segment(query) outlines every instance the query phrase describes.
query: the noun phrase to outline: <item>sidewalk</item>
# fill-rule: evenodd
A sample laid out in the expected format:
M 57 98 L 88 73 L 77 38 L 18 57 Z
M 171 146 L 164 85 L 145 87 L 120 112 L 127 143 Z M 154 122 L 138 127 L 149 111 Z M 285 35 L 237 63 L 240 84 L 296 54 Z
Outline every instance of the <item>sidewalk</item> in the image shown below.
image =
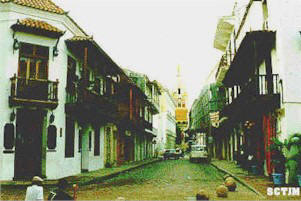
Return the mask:
M 237 166 L 234 161 L 218 160 L 212 160 L 211 164 L 218 169 L 226 174 L 230 175 L 236 179 L 241 183 L 259 195 L 263 197 L 267 196 L 266 195 L 267 187 L 273 187 L 273 182 L 268 180 L 270 179 L 269 178 L 264 176 L 254 175 L 243 169 Z
M 150 159 L 142 161 L 132 162 L 129 163 L 118 167 L 106 168 L 94 171 L 82 173 L 77 175 L 71 176 L 65 178 L 69 183 L 70 184 L 78 184 L 79 186 L 91 184 L 96 183 L 98 183 L 102 181 L 116 176 L 121 173 L 132 170 L 136 168 L 142 167 L 142 166 L 160 161 L 158 158 L 154 158 L 156 159 Z M 6 187 L 13 186 L 17 186 L 21 187 L 23 186 L 27 186 L 31 184 L 31 181 L 0 181 L 0 186 L 8 186 Z M 58 180 L 46 180 L 43 182 L 43 186 L 52 186 L 56 185 L 57 181 Z
M 212 160 L 211 164 L 218 169 L 226 174 L 228 174 L 235 178 L 236 180 L 254 192 L 262 197 L 262 199 L 273 200 L 300 200 L 300 196 L 284 195 L 277 196 L 273 195 L 274 196 L 268 196 L 267 193 L 267 188 L 270 187 L 274 187 L 273 182 L 269 180 L 269 178 L 265 176 L 255 175 L 254 175 L 243 169 L 237 166 L 233 161 L 219 160 Z

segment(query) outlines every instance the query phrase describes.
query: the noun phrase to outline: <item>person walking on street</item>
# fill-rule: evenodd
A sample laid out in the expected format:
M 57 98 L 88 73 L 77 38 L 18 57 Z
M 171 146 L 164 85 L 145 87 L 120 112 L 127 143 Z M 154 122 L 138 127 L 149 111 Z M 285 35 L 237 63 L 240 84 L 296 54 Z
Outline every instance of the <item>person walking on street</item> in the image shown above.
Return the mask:
M 68 186 L 68 183 L 66 179 L 59 179 L 57 186 L 58 187 L 53 193 L 52 191 L 48 197 L 48 200 L 74 200 L 72 196 L 71 196 L 67 193 L 65 191 Z
M 43 179 L 42 179 L 38 176 L 34 176 L 32 180 L 32 185 L 28 187 L 27 188 L 26 192 L 25 201 L 34 200 L 38 200 L 43 201 L 43 189 L 42 185 Z

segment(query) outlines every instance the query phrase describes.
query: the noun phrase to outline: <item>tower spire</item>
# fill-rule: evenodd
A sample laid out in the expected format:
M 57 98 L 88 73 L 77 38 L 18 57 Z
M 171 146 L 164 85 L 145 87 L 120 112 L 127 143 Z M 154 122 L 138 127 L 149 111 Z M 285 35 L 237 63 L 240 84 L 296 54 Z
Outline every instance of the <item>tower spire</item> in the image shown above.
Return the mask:
M 177 67 L 177 77 L 181 77 L 181 66 L 179 64 Z

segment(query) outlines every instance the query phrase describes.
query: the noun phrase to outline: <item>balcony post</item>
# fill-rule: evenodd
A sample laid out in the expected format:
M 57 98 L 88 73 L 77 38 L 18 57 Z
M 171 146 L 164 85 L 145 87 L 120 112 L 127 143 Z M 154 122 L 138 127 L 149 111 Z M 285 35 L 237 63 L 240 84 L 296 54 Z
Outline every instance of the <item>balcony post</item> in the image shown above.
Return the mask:
M 15 73 L 13 77 L 11 80 L 11 95 L 12 97 L 16 97 L 16 80 L 17 78 Z

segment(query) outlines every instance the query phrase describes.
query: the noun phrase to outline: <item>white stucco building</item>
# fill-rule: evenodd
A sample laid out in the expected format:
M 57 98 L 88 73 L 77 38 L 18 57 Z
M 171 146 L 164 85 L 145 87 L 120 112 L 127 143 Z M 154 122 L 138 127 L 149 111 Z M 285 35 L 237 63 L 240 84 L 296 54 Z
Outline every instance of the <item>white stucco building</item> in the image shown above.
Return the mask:
M 66 46 L 65 41 L 75 36 L 87 37 L 86 33 L 61 9 L 49 1 L 34 2 L 34 7 L 27 1 L 22 5 L 14 1 L 0 1 L 0 26 L 1 30 L 0 37 L 0 69 L 1 91 L 0 110 L 2 114 L 0 118 L 0 167 L 1 171 L 0 180 L 7 180 L 30 177 L 34 175 L 40 175 L 49 179 L 58 178 L 79 173 L 83 170 L 93 170 L 103 167 L 104 137 L 104 127 L 94 129 L 92 125 L 83 125 L 68 116 L 65 112 L 67 75 L 67 71 L 70 65 L 75 65 L 76 75 L 80 74 L 79 67 L 82 63 Z M 98 150 L 94 152 L 94 145 L 99 145 Z M 79 149 L 79 140 L 83 146 Z M 70 150 L 65 149 L 65 145 L 70 147 Z M 81 131 L 83 136 L 78 136 Z M 74 141 L 68 143 L 68 139 Z
M 147 103 L 153 101 L 155 96 L 146 101 L 145 95 L 126 75 L 89 35 L 85 33 L 68 14 L 49 0 L 24 1 L 6 0 L 0 2 L 0 79 L 1 83 L 0 88 L 0 109 L 1 113 L 0 120 L 0 180 L 29 179 L 36 174 L 47 179 L 55 179 L 102 168 L 106 166 L 119 165 L 126 161 L 143 160 L 152 155 L 152 135 L 146 134 L 145 128 L 152 130 L 151 115 L 147 115 L 151 109 Z M 149 143 L 144 143 L 144 152 L 135 150 L 136 139 L 146 138 Z M 134 157 L 138 155 L 142 157 Z
M 260 165 L 266 174 L 272 173 L 271 160 L 268 147 L 273 137 L 277 137 L 282 140 L 286 139 L 291 135 L 297 132 L 301 132 L 301 126 L 299 122 L 301 119 L 301 90 L 299 86 L 301 81 L 301 76 L 299 72 L 301 61 L 301 37 L 300 33 L 301 27 L 301 15 L 299 11 L 301 8 L 301 2 L 297 0 L 288 1 L 284 0 L 272 1 L 274 0 L 243 0 L 237 2 L 233 10 L 233 16 L 228 17 L 221 25 L 222 29 L 218 29 L 215 42 L 215 46 L 224 52 L 216 77 L 218 82 L 222 82 L 227 89 L 226 94 L 227 103 L 225 108 L 222 113 L 228 120 L 224 122 L 223 139 L 217 148 L 221 158 L 234 159 L 236 153 L 240 150 L 241 146 L 246 146 L 246 149 L 254 154 Z M 232 126 L 231 125 L 226 122 L 231 122 Z
M 164 149 L 168 149 L 175 148 L 176 131 L 176 127 L 175 112 L 176 104 L 173 98 L 167 89 L 163 87 L 161 87 L 160 104 L 160 111 L 158 115 L 158 119 L 154 121 L 158 121 L 159 126 L 158 127 L 158 134 L 156 140 L 159 151 L 161 151 Z

